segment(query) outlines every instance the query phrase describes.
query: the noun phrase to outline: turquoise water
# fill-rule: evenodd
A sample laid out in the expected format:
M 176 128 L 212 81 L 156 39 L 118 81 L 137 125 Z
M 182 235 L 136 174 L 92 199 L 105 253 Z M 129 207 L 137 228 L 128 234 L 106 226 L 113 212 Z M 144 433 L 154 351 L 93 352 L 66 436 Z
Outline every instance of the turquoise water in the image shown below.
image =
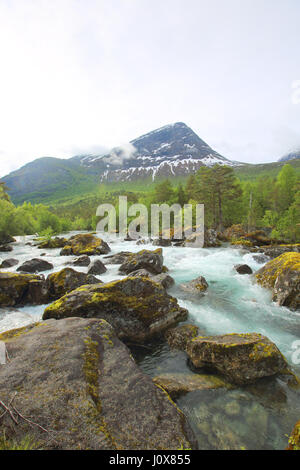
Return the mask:
M 163 249 L 164 263 L 177 284 L 191 280 L 199 276 L 204 276 L 209 284 L 208 292 L 198 301 L 185 299 L 176 285 L 168 292 L 178 298 L 180 304 L 190 311 L 188 322 L 197 324 L 205 334 L 216 334 L 258 332 L 265 335 L 274 341 L 296 372 L 300 374 L 299 366 L 292 364 L 293 342 L 300 340 L 300 314 L 278 306 L 271 301 L 271 292 L 256 285 L 252 276 L 241 276 L 232 269 L 235 264 L 247 263 L 255 271 L 262 266 L 255 261 L 251 254 L 230 247 L 207 249 L 169 247 Z M 200 449 L 283 449 L 287 444 L 287 436 L 300 418 L 300 395 L 278 379 L 262 380 L 258 385 L 230 391 L 224 390 L 215 390 L 190 393 L 178 400 L 178 404 L 187 416 L 196 434 Z M 171 350 L 163 341 L 157 341 L 133 351 L 137 361 L 146 373 L 152 376 L 167 372 L 180 372 L 189 371 L 186 353 Z M 9 309 L 0 309 L 0 332 L 31 323 L 40 319 L 46 306 L 26 306 L 17 310 Z M 32 239 L 28 236 L 14 244 L 14 251 L 1 256 L 2 259 L 16 257 L 22 262 L 41 255 L 41 251 L 25 244 Z M 138 246 L 133 242 L 114 241 L 110 243 L 112 254 L 122 251 L 138 251 L 145 248 L 154 249 L 152 245 Z M 59 256 L 59 250 L 43 250 L 46 254 L 46 259 L 54 264 L 54 272 L 70 264 L 71 258 Z M 121 278 L 116 265 L 107 265 L 108 272 L 98 278 L 105 282 Z M 75 269 L 86 272 L 87 267 Z

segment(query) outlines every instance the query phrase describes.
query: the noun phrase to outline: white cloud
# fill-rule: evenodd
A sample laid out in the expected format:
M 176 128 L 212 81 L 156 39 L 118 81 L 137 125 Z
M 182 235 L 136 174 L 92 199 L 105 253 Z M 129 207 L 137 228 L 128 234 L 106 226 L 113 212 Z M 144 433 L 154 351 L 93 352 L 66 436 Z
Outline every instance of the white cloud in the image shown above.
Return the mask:
M 0 0 L 0 55 L 1 59 L 0 94 L 0 176 L 37 157 L 52 155 L 66 158 L 72 156 L 75 148 L 87 153 L 96 146 L 111 148 L 170 122 L 182 121 L 189 125 L 208 143 L 229 158 L 245 161 L 271 161 L 300 141 L 293 136 L 300 123 L 300 107 L 292 104 L 292 83 L 300 79 L 300 71 L 297 48 L 300 41 L 298 22 L 300 7 L 298 0 L 227 0 L 191 0 L 187 3 L 182 0 L 114 0 Z

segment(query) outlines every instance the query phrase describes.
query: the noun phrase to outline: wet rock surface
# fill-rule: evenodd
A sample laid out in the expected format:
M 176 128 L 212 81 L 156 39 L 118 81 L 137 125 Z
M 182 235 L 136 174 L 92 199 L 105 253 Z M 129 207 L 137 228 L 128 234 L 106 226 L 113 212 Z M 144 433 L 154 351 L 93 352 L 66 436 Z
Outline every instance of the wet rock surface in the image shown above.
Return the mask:
M 145 269 L 152 274 L 161 274 L 163 271 L 163 258 L 162 249 L 160 248 L 154 251 L 148 250 L 143 250 L 137 253 L 133 253 L 129 256 L 125 260 L 120 267 L 120 272 L 122 273 L 129 274 L 134 271 L 141 269 Z
M 233 334 L 217 336 L 196 337 L 187 344 L 187 352 L 193 365 L 198 369 L 204 367 L 214 371 L 217 371 L 226 377 L 230 382 L 241 385 L 254 382 L 263 377 L 272 376 L 280 373 L 286 370 L 288 366 L 286 361 L 275 344 L 271 342 L 268 338 L 256 333 L 250 334 Z
M 245 264 L 239 264 L 234 266 L 235 271 L 239 274 L 244 275 L 248 274 L 249 275 L 253 273 L 252 269 L 247 265 Z
M 77 256 L 86 255 L 88 256 L 106 254 L 111 251 L 109 245 L 103 240 L 99 238 L 92 234 L 79 234 L 71 237 L 68 242 L 61 251 L 60 254 L 63 256 L 73 255 Z

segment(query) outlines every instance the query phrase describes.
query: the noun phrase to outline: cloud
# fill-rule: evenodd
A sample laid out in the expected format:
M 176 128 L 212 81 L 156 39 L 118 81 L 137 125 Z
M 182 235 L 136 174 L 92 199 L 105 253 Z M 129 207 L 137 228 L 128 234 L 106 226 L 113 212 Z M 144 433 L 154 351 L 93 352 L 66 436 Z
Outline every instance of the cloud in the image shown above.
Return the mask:
M 115 166 L 119 166 L 123 165 L 125 161 L 130 159 L 133 158 L 137 150 L 131 143 L 126 143 L 128 144 L 123 144 L 123 145 L 116 148 L 112 149 L 108 157 L 106 157 L 102 160 L 109 164 Z

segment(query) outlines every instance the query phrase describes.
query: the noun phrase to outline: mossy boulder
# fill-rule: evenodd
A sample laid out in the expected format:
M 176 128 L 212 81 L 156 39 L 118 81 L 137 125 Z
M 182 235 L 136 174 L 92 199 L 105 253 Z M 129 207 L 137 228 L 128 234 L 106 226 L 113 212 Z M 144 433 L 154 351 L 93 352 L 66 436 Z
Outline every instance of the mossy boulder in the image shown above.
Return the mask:
M 260 269 L 256 274 L 256 280 L 261 286 L 272 289 L 273 293 L 273 301 L 277 302 L 279 306 L 285 306 L 295 310 L 300 309 L 300 253 L 292 252 L 288 252 L 269 262 Z
M 36 258 L 31 259 L 25 262 L 20 266 L 17 269 L 18 272 L 31 273 L 35 273 L 47 271 L 53 269 L 53 264 L 46 261 L 42 259 Z
M 40 249 L 52 249 L 63 248 L 68 242 L 69 241 L 65 238 L 55 237 L 41 242 L 36 246 Z
M 223 235 L 228 241 L 234 241 L 240 239 L 246 235 L 246 233 L 242 225 L 240 224 L 235 224 L 237 225 L 232 225 L 232 226 L 224 230 Z
M 149 250 L 142 250 L 137 253 L 133 253 L 124 261 L 120 267 L 120 273 L 130 274 L 130 273 L 140 269 L 145 269 L 152 274 L 161 274 L 163 271 L 163 258 L 162 249 L 160 248 L 153 251 Z
M 130 273 L 130 277 L 146 277 L 157 283 L 166 289 L 168 289 L 172 287 L 175 283 L 174 279 L 171 276 L 164 272 L 163 273 L 154 275 L 150 273 L 145 269 L 141 269 Z
M 287 450 L 300 450 L 300 420 L 295 426 L 293 431 L 289 439 L 289 444 Z
M 173 349 L 178 349 L 184 351 L 186 350 L 186 347 L 189 341 L 198 336 L 199 336 L 200 332 L 199 328 L 195 325 L 189 324 L 185 324 L 179 326 L 168 329 L 165 334 L 165 337 L 169 345 Z
M 207 290 L 208 288 L 208 284 L 206 280 L 203 276 L 199 276 L 199 277 L 195 279 L 185 283 L 180 284 L 179 286 L 180 290 L 184 292 L 187 296 L 200 297 L 202 297 Z
M 79 234 L 71 237 L 60 253 L 62 256 L 75 255 L 75 256 L 88 255 L 88 256 L 106 254 L 110 252 L 110 248 L 106 242 L 96 236 L 92 234 Z
M 215 375 L 202 374 L 188 373 L 168 373 L 157 376 L 153 379 L 154 383 L 162 387 L 170 396 L 174 400 L 190 392 L 202 390 L 207 390 L 223 388 L 232 388 L 232 385 L 225 380 Z
M 48 306 L 44 312 L 43 319 L 55 318 L 59 319 L 69 317 L 102 318 L 108 321 L 115 329 L 117 334 L 121 338 L 142 342 L 146 339 L 158 334 L 181 321 L 185 321 L 189 312 L 179 306 L 177 300 L 166 293 L 165 289 L 148 278 L 129 277 L 124 279 L 108 283 L 80 287 Z
M 182 448 L 195 448 L 194 436 L 183 414 L 162 389 L 154 384 L 150 377 L 144 374 L 135 363 L 126 347 L 116 336 L 112 327 L 105 320 L 93 319 L 70 318 L 59 321 L 52 320 L 2 334 L 0 340 L 5 341 L 10 360 L 7 364 L 0 366 L 0 395 L 3 402 L 12 408 L 14 406 L 23 416 L 42 427 L 32 425 L 23 419 L 19 419 L 17 427 L 13 422 L 8 412 L 1 417 L 1 429 L 8 441 L 21 442 L 29 434 L 39 449 L 52 450 L 176 450 Z
M 217 336 L 209 336 L 197 337 L 190 341 L 187 346 L 187 352 L 194 367 L 199 368 L 207 368 L 213 371 L 217 371 L 226 377 L 230 382 L 241 385 L 252 383 L 261 378 L 275 375 L 286 371 L 288 367 L 287 362 L 275 344 L 266 337 L 256 333 L 249 334 L 232 334 Z
M 102 282 L 92 275 L 86 274 L 87 273 L 78 272 L 71 268 L 66 268 L 56 273 L 49 275 L 47 279 L 47 284 L 49 295 L 51 299 L 58 299 L 68 293 L 83 285 L 98 284 Z
M 0 272 L 0 306 L 3 307 L 15 306 L 29 304 L 44 304 L 49 302 L 49 298 L 48 291 L 45 279 L 43 276 L 27 274 L 23 274 L 7 272 Z

